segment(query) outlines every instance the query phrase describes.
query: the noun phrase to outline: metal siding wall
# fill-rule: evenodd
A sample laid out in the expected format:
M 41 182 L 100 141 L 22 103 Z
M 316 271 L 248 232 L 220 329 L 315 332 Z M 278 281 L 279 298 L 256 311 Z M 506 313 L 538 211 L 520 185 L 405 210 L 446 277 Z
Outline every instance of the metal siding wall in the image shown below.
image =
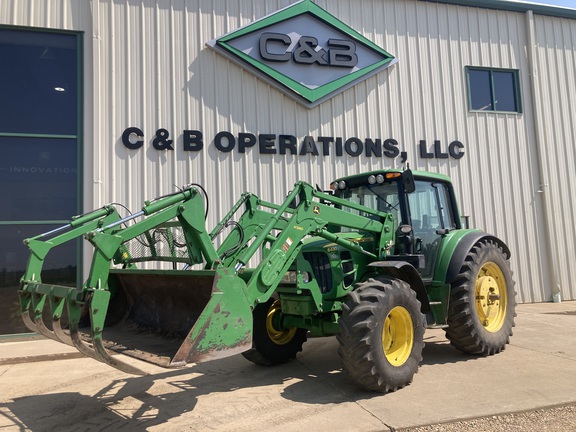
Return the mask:
M 169 192 L 174 186 L 196 181 L 205 186 L 211 199 L 210 226 L 216 222 L 243 191 L 249 190 L 268 200 L 280 201 L 299 178 L 326 188 L 331 178 L 399 164 L 386 158 L 319 156 L 261 155 L 254 146 L 244 154 L 219 152 L 209 143 L 217 132 L 288 133 L 301 139 L 305 136 L 377 137 L 397 139 L 402 150 L 408 150 L 411 167 L 442 172 L 454 178 L 463 213 L 472 215 L 473 225 L 504 238 L 514 252 L 513 262 L 521 301 L 548 301 L 543 268 L 529 264 L 540 261 L 538 246 L 543 240 L 538 227 L 538 186 L 530 174 L 535 164 L 530 109 L 521 114 L 468 113 L 465 65 L 526 69 L 524 14 L 410 1 L 318 1 L 319 5 L 395 55 L 400 63 L 308 111 L 242 69 L 204 47 L 206 42 L 290 4 L 286 1 L 271 2 L 149 1 L 133 3 L 104 0 L 100 1 L 102 52 L 100 67 L 101 88 L 94 91 L 101 96 L 101 123 L 109 141 L 102 149 L 99 177 L 102 189 L 95 207 L 109 201 L 127 202 L 135 210 L 145 198 Z M 422 138 L 430 144 L 437 138 L 445 145 L 457 139 L 465 144 L 466 156 L 461 160 L 420 159 L 417 145 Z M 145 148 L 137 151 L 126 150 L 118 138 L 127 126 L 139 126 L 146 134 Z M 205 146 L 203 152 L 183 152 L 181 137 L 183 129 L 198 129 L 204 133 Z M 152 134 L 159 128 L 169 129 L 175 142 L 175 151 L 158 152 L 151 147 Z M 523 94 L 530 90 L 523 80 Z
M 535 15 L 537 69 L 541 93 L 536 96 L 541 101 L 542 129 L 541 144 L 546 157 L 545 164 L 549 175 L 546 181 L 547 185 L 542 188 L 545 193 L 549 194 L 552 209 L 551 232 L 553 249 L 558 251 L 556 256 L 559 272 L 558 281 L 563 299 L 576 299 L 576 287 L 573 282 L 576 278 L 576 267 L 572 264 L 576 258 L 576 230 L 575 226 L 576 204 L 576 182 L 574 174 L 576 163 L 576 112 L 573 107 L 576 96 L 576 21 Z
M 0 24 L 18 25 L 45 28 L 49 28 L 71 30 L 81 30 L 84 16 L 86 9 L 80 0 L 0 0 Z
M 454 180 L 462 214 L 471 215 L 472 224 L 505 239 L 513 253 L 512 263 L 520 302 L 550 301 L 549 259 L 543 251 L 546 244 L 538 170 L 538 162 L 527 54 L 526 14 L 407 0 L 316 0 L 317 4 L 396 56 L 400 62 L 308 111 L 257 78 L 205 47 L 206 42 L 289 5 L 291 1 L 152 0 L 34 1 L 0 0 L 1 23 L 87 30 L 93 38 L 86 37 L 87 95 L 94 94 L 94 100 L 87 100 L 86 160 L 93 178 L 85 178 L 89 208 L 114 201 L 125 203 L 135 212 L 145 199 L 173 191 L 174 186 L 194 182 L 204 185 L 210 198 L 209 227 L 222 217 L 241 193 L 249 189 L 266 200 L 281 201 L 298 179 L 325 187 L 336 177 L 379 168 L 399 166 L 399 159 L 335 156 L 260 155 L 255 146 L 243 154 L 218 152 L 210 142 L 218 131 L 287 134 L 299 138 L 321 136 L 395 138 L 408 154 L 411 168 L 448 173 Z M 538 57 L 545 116 L 547 142 L 565 144 L 548 152 L 550 172 L 557 172 L 547 191 L 554 194 L 555 242 L 564 245 L 568 239 L 568 257 L 574 257 L 573 200 L 575 183 L 568 174 L 574 165 L 574 129 L 570 101 L 574 100 L 575 42 L 575 21 L 537 16 Z M 523 114 L 468 113 L 466 65 L 520 69 Z M 418 142 L 426 139 L 429 149 L 436 138 L 445 146 L 457 139 L 466 145 L 463 159 L 424 159 L 419 156 Z M 120 136 L 128 126 L 140 127 L 145 133 L 144 147 L 135 151 L 123 147 Z M 200 152 L 185 152 L 182 148 L 182 130 L 195 129 L 204 132 L 204 149 Z M 151 145 L 158 128 L 167 128 L 174 142 L 175 151 L 157 151 Z M 569 285 L 575 270 L 564 265 L 560 276 L 564 299 L 576 298 L 576 288 Z M 82 23 L 82 18 L 91 13 L 92 22 Z
M 386 23 L 387 41 L 399 41 L 392 49 L 390 42 L 383 45 L 399 58 L 398 70 L 390 72 L 389 90 L 400 89 L 399 95 L 389 103 L 391 111 L 399 110 L 398 123 L 394 125 L 392 134 L 405 144 L 411 155 L 411 167 L 442 172 L 451 176 L 456 184 L 462 214 L 471 215 L 472 225 L 493 233 L 505 240 L 513 252 L 512 262 L 518 284 L 519 300 L 523 302 L 549 300 L 549 288 L 543 284 L 545 271 L 540 265 L 539 245 L 544 241 L 543 234 L 537 227 L 541 216 L 538 209 L 538 184 L 531 174 L 536 166 L 536 152 L 533 144 L 532 113 L 526 105 L 524 114 L 468 113 L 465 65 L 508 68 L 526 70 L 524 15 L 515 13 L 414 2 L 393 2 L 393 19 Z M 466 155 L 461 160 L 421 159 L 417 154 L 416 143 L 425 138 L 429 146 L 434 139 L 439 139 L 445 146 L 456 138 L 465 144 Z M 529 101 L 529 88 L 527 78 L 521 73 L 523 96 Z M 523 223 L 517 224 L 520 217 Z

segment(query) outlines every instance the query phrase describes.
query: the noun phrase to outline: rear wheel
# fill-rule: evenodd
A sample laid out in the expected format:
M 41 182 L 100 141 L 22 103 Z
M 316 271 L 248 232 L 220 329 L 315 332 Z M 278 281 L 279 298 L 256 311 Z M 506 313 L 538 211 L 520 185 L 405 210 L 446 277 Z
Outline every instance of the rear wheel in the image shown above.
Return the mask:
M 276 315 L 281 312 L 280 301 L 272 298 L 265 303 L 260 304 L 256 306 L 253 312 L 253 347 L 242 354 L 248 360 L 258 365 L 267 366 L 275 365 L 284 363 L 295 358 L 297 353 L 302 351 L 302 345 L 307 339 L 307 329 L 293 328 L 286 330 L 276 328 L 274 323 Z
M 337 337 L 340 345 L 338 353 L 343 360 L 345 369 L 354 381 L 367 390 L 382 392 L 394 391 L 404 387 L 411 382 L 422 359 L 424 324 L 419 302 L 414 291 L 403 280 L 383 278 L 377 280 L 371 279 L 363 283 L 350 294 L 343 306 L 340 321 L 341 332 Z
M 488 240 L 480 240 L 469 252 L 457 278 L 452 284 L 446 336 L 457 349 L 470 354 L 491 355 L 502 351 L 509 340 L 514 325 L 515 309 L 516 304 L 514 286 L 508 258 L 501 247 L 495 242 Z

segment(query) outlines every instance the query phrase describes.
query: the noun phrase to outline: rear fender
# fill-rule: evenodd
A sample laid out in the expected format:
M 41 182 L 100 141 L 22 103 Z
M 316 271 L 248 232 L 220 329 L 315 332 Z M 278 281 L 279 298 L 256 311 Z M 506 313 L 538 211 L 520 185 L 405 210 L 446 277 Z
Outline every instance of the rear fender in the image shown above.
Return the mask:
M 440 252 L 438 262 L 434 276 L 434 281 L 438 283 L 447 284 L 451 284 L 457 278 L 464 263 L 467 255 L 473 246 L 480 240 L 489 240 L 493 241 L 499 245 L 509 259 L 511 253 L 507 245 L 501 240 L 494 236 L 478 230 L 463 230 L 459 231 L 461 235 L 448 238 L 443 242 L 443 246 Z
M 506 244 L 496 237 L 479 230 L 467 229 L 455 230 L 448 233 L 443 237 L 436 264 L 432 283 L 428 289 L 430 300 L 433 305 L 432 310 L 434 318 L 434 322 L 439 325 L 446 325 L 448 316 L 448 308 L 451 292 L 451 285 L 457 278 L 469 252 L 474 245 L 479 241 L 484 239 L 488 239 L 498 243 L 508 257 L 510 256 L 510 251 Z

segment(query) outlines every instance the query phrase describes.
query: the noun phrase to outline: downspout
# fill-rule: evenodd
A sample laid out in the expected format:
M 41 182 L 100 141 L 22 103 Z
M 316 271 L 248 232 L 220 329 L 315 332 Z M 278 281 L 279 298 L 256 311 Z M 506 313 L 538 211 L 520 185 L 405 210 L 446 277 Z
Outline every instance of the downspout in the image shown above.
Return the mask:
M 101 153 L 102 134 L 101 127 L 101 104 L 100 100 L 101 88 L 101 79 L 100 75 L 101 61 L 100 14 L 100 7 L 99 0 L 90 0 L 91 14 L 91 32 L 89 41 L 91 48 L 92 61 L 90 75 L 91 82 L 87 85 L 85 83 L 85 88 L 89 87 L 91 92 L 90 97 L 91 105 L 90 110 L 92 118 L 85 120 L 91 122 L 90 153 L 89 159 L 86 163 L 91 163 L 91 170 L 86 170 L 93 178 L 84 178 L 84 188 L 92 188 L 85 196 L 85 209 L 90 210 L 95 209 L 103 205 L 102 201 L 101 162 L 102 158 Z M 83 265 L 84 271 L 91 268 L 91 263 L 93 252 L 92 248 L 88 242 L 82 242 L 84 247 L 83 252 Z M 85 280 L 88 275 L 84 274 L 82 280 Z M 85 151 L 85 158 L 87 159 L 87 152 Z
M 102 205 L 102 197 L 101 162 L 102 158 L 100 144 L 103 142 L 101 138 L 101 108 L 100 104 L 101 84 L 101 76 L 100 72 L 101 64 L 101 48 L 100 25 L 100 9 L 99 0 L 92 0 L 92 68 L 93 114 L 92 124 L 93 126 L 93 146 L 92 150 L 93 156 L 93 177 L 92 181 L 93 193 L 93 200 L 91 208 L 96 208 Z
M 553 246 L 553 233 L 554 219 L 551 213 L 552 209 L 552 200 L 550 195 L 547 190 L 549 186 L 548 180 L 549 176 L 547 161 L 547 157 L 549 153 L 547 127 L 542 120 L 540 101 L 538 97 L 540 94 L 540 82 L 538 78 L 538 73 L 536 65 L 536 44 L 535 29 L 533 11 L 529 9 L 526 13 L 528 41 L 527 54 L 532 100 L 532 106 L 534 121 L 535 142 L 537 149 L 536 155 L 538 163 L 540 183 L 538 193 L 542 194 L 542 199 L 544 207 L 542 211 L 545 226 L 544 230 L 545 234 L 546 252 L 551 269 L 549 269 L 552 294 L 552 301 L 557 303 L 561 302 L 561 287 L 559 281 L 559 269 L 556 252 Z

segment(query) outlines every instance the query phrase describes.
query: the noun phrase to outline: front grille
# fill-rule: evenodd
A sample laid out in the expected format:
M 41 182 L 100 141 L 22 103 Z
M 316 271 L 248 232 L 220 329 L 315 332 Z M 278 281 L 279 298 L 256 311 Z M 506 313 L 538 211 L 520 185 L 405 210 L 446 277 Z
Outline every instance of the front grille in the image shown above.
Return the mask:
M 327 255 L 321 252 L 309 252 L 302 255 L 310 264 L 313 270 L 314 276 L 323 294 L 327 293 L 331 291 L 333 282 L 330 261 Z

